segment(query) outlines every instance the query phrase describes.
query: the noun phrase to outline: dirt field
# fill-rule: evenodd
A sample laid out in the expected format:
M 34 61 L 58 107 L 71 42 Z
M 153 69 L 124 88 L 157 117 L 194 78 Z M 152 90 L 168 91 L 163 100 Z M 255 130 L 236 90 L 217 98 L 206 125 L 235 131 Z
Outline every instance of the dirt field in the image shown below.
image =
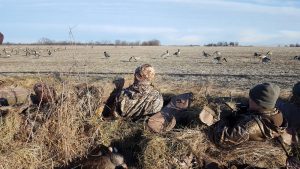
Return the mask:
M 56 72 L 70 73 L 74 75 L 81 74 L 86 74 L 89 76 L 100 79 L 121 76 L 132 73 L 137 66 L 143 63 L 149 63 L 153 65 L 159 75 L 157 81 L 158 83 L 162 82 L 166 82 L 179 85 L 183 82 L 200 84 L 209 83 L 224 88 L 248 89 L 255 84 L 261 82 L 274 82 L 284 89 L 288 89 L 300 78 L 300 62 L 292 59 L 295 55 L 300 55 L 300 48 L 272 47 L 206 47 L 174 46 L 148 47 L 138 47 L 92 46 L 60 46 L 0 46 L 1 53 L 0 60 L 0 76 L 25 75 L 39 74 L 46 75 Z M 229 61 L 222 64 L 217 64 L 213 62 L 213 57 L 205 58 L 202 54 L 202 50 L 211 54 L 215 51 L 220 51 L 225 58 Z M 252 56 L 254 52 L 266 52 L 271 50 L 273 54 L 271 57 L 272 61 L 268 64 L 262 64 L 259 59 Z M 30 49 L 34 49 L 40 53 L 40 57 L 32 56 L 26 56 L 24 51 L 26 47 Z M 12 52 L 11 56 L 5 57 L 3 51 L 4 47 L 8 51 L 12 49 L 17 49 L 20 51 L 17 55 Z M 166 60 L 159 56 L 168 49 L 171 55 Z M 128 62 L 131 56 L 139 57 L 138 62 Z M 178 57 L 172 55 L 177 49 L 181 49 L 181 55 Z M 105 58 L 103 52 L 106 51 L 112 56 L 109 59 Z M 52 55 L 48 56 L 46 49 L 51 49 Z

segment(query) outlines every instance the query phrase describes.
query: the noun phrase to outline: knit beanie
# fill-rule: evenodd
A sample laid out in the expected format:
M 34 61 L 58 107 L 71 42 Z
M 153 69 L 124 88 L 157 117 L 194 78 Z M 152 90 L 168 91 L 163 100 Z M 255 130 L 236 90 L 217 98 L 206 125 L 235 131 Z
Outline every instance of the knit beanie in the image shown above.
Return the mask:
M 269 83 L 262 83 L 264 84 L 259 84 L 250 89 L 249 96 L 255 103 L 265 109 L 271 109 L 275 107 L 275 104 L 279 96 L 280 90 L 280 88 L 276 85 Z

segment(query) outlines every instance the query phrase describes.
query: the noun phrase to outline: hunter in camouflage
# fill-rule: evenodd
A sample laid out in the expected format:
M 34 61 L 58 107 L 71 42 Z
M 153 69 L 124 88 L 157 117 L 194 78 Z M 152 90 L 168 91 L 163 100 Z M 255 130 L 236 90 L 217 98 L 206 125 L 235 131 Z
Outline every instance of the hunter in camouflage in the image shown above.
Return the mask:
M 278 137 L 282 135 L 287 127 L 287 121 L 283 117 L 282 113 L 275 108 L 275 104 L 277 99 L 278 99 L 280 90 L 278 86 L 268 83 L 264 83 L 255 86 L 250 90 L 249 95 L 249 107 L 246 112 L 234 113 L 223 118 L 213 124 L 212 130 L 213 136 L 215 143 L 222 147 L 229 147 L 243 143 L 246 141 L 263 141 Z
M 162 109 L 163 103 L 163 98 L 159 91 L 155 89 L 152 83 L 155 77 L 155 71 L 152 66 L 148 64 L 144 64 L 136 68 L 134 75 L 134 83 L 127 88 L 121 90 L 121 92 L 117 95 L 116 100 L 116 111 L 118 115 L 125 118 L 138 119 L 145 116 L 154 114 Z

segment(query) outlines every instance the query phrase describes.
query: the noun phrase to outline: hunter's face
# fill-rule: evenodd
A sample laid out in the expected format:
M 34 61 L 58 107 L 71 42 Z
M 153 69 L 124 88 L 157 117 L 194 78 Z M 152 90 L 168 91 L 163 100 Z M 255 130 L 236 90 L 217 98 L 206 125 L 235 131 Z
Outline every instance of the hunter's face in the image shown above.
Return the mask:
M 262 108 L 256 104 L 250 97 L 249 100 L 249 110 L 259 110 Z

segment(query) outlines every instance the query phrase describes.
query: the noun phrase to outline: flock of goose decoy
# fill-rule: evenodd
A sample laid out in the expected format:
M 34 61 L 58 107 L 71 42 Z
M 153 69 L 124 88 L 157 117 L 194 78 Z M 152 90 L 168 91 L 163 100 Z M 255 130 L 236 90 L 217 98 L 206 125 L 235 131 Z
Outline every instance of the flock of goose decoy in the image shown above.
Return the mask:
M 4 48 L 4 49 L 0 51 L 0 58 L 8 58 L 15 55 L 32 56 L 36 57 L 34 58 L 39 58 L 41 56 L 52 56 L 53 53 L 56 52 L 68 49 L 66 47 L 64 48 L 55 48 L 51 47 L 44 49 L 38 48 L 40 47 L 34 48 L 25 47 L 27 48 L 20 47 L 16 47 L 18 48 Z
M 228 60 L 224 57 L 220 51 L 215 51 L 214 53 L 210 54 L 207 52 L 203 51 L 201 55 L 207 58 L 213 57 L 212 58 L 214 63 L 222 64 L 222 62 L 228 62 Z M 266 64 L 270 62 L 271 62 L 272 51 L 268 51 L 267 53 L 258 52 L 254 52 L 253 56 L 254 58 L 258 58 L 261 62 L 261 63 Z M 181 54 L 181 52 L 179 48 L 172 56 L 169 51 L 170 50 L 167 50 L 160 55 L 160 58 L 167 59 L 168 57 L 175 56 L 179 57 Z M 129 58 L 129 62 L 133 61 L 135 62 L 139 60 L 140 58 L 141 57 L 132 56 Z M 106 58 L 110 58 L 112 56 L 106 51 L 105 50 L 104 55 Z M 294 60 L 300 60 L 300 54 L 298 57 L 298 55 L 293 57 Z
M 168 56 L 169 58 L 170 54 L 168 50 L 165 50 L 167 51 L 163 53 L 159 56 L 162 58 L 167 59 Z M 140 57 L 135 56 L 131 56 L 129 59 L 129 62 L 133 62 L 132 61 L 136 62 L 141 59 L 140 58 Z M 106 51 L 104 51 L 104 54 L 105 58 L 109 58 L 112 56 Z M 172 55 L 179 57 L 180 55 L 180 49 L 179 49 Z
M 0 51 L 0 58 L 8 58 L 14 55 L 33 56 L 38 59 L 41 56 L 51 56 L 56 52 L 66 50 L 68 49 L 66 47 L 62 48 L 56 48 L 52 47 L 44 48 L 38 48 L 40 47 L 32 48 L 27 47 L 25 48 L 21 47 L 9 48 L 5 47 L 4 49 Z M 210 53 L 203 51 L 202 54 L 205 58 L 211 58 L 214 63 L 222 64 L 222 62 L 228 62 L 228 59 L 222 55 L 221 51 L 216 51 L 210 54 Z M 264 64 L 271 62 L 272 51 L 268 51 L 267 53 L 258 52 L 254 52 L 253 57 L 258 59 Z M 167 50 L 160 55 L 160 58 L 166 59 L 173 56 L 180 57 L 181 55 L 181 51 L 182 50 L 178 49 L 172 54 L 170 54 L 169 50 Z M 136 62 L 142 58 L 135 56 L 130 56 L 128 60 L 130 62 Z M 104 51 L 104 57 L 108 59 L 112 57 L 111 56 L 107 51 Z M 295 55 L 292 59 L 300 61 L 300 55 Z

